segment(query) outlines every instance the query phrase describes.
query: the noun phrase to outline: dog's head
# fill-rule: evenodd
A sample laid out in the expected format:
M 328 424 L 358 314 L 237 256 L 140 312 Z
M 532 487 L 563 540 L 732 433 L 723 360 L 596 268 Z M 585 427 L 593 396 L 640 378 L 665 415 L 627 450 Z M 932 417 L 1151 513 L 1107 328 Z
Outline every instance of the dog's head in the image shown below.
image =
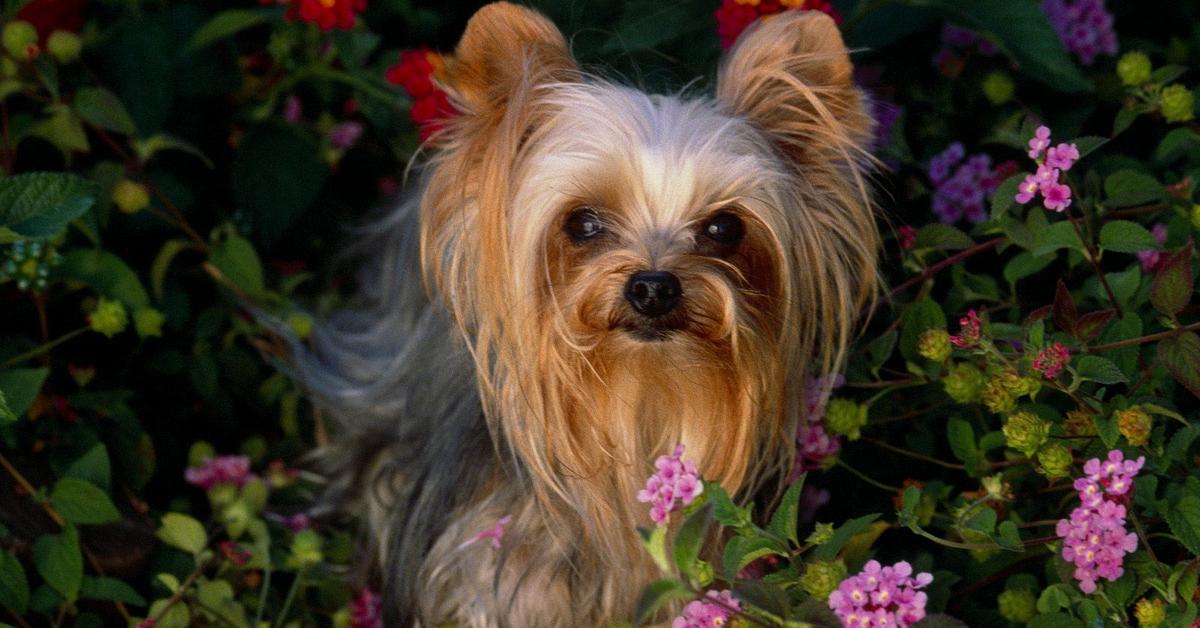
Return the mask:
M 828 372 L 840 363 L 857 317 L 874 289 L 878 236 L 862 170 L 870 160 L 863 148 L 873 125 L 852 82 L 852 64 L 836 27 L 828 15 L 794 11 L 762 23 L 744 35 L 723 63 L 714 97 L 653 95 L 586 76 L 578 68 L 562 35 L 546 18 L 529 9 L 497 2 L 474 15 L 447 69 L 446 87 L 461 113 L 433 143 L 440 145 L 422 204 L 424 261 L 431 278 L 474 350 L 486 405 L 495 427 L 536 476 L 587 475 L 603 464 L 685 443 L 705 474 L 739 488 L 764 459 L 770 467 L 784 464 L 806 371 Z

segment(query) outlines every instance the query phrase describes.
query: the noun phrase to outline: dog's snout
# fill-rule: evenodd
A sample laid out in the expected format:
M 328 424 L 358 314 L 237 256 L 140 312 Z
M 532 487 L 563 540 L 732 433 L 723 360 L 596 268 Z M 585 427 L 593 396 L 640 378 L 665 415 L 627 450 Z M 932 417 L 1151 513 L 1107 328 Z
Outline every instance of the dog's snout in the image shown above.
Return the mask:
M 682 290 L 679 280 L 673 273 L 662 271 L 641 271 L 633 274 L 628 280 L 625 291 L 625 297 L 637 312 L 647 317 L 655 318 L 666 314 L 676 307 L 682 297 Z

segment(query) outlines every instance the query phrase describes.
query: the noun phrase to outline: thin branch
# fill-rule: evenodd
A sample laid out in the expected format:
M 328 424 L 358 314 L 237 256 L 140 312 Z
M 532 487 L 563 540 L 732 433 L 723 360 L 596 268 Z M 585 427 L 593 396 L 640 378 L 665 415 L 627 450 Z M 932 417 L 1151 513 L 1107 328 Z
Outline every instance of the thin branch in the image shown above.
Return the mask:
M 1094 346 L 1087 349 L 1087 353 L 1100 353 L 1148 343 L 1166 339 L 1192 331 L 1200 330 L 1200 322 L 1196 322 L 1188 325 L 1145 336 Z
M 908 280 L 893 288 L 889 293 L 889 297 L 895 297 L 912 287 L 922 283 L 946 268 L 979 253 L 993 249 L 1003 241 L 1004 237 L 997 237 L 974 246 L 942 260 L 929 267 L 919 275 Z

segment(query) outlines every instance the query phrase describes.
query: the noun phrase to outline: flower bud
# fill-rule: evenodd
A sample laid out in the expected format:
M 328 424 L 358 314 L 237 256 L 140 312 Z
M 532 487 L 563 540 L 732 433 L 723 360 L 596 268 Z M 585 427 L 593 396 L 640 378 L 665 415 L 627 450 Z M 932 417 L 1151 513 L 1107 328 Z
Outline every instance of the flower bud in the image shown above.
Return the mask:
M 828 523 L 816 523 L 813 532 L 807 537 L 806 542 L 815 545 L 821 545 L 831 540 L 834 535 L 834 528 L 832 524 Z
M 1015 85 L 1012 79 L 1006 72 L 996 71 L 987 75 L 982 84 L 982 90 L 986 98 L 994 105 L 1001 105 L 1011 100 L 1015 91 Z
M 1137 51 L 1131 51 L 1122 56 L 1117 63 L 1117 73 L 1123 85 L 1134 87 L 1144 84 L 1150 80 L 1152 67 L 1149 57 L 1144 53 Z
M 36 57 L 39 50 L 37 45 L 38 35 L 36 28 L 29 22 L 21 20 L 14 20 L 6 24 L 0 36 L 4 49 L 14 58 L 20 60 L 28 60 Z
M 943 329 L 930 328 L 924 331 L 920 336 L 918 342 L 918 353 L 923 357 L 934 362 L 943 362 L 950 357 L 952 350 L 952 346 L 949 341 L 949 335 L 947 331 Z
M 968 363 L 960 363 L 953 366 L 947 376 L 943 378 L 943 385 L 946 393 L 955 401 L 962 404 L 977 402 L 985 383 L 984 374 L 973 365 Z
M 110 338 L 126 329 L 128 321 L 126 310 L 121 302 L 108 299 L 104 297 L 100 297 L 95 309 L 88 317 L 89 326 L 95 331 L 101 333 Z
M 143 184 L 127 179 L 121 179 L 114 187 L 112 191 L 112 200 L 119 210 L 127 214 L 132 214 L 148 206 L 150 201 L 149 192 Z
M 1136 605 L 1134 614 L 1138 622 L 1139 628 L 1156 628 L 1162 624 L 1166 618 L 1166 611 L 1164 601 L 1158 598 L 1152 602 L 1147 598 L 1142 598 Z
M 1036 456 L 1042 472 L 1049 479 L 1054 480 L 1070 476 L 1073 459 L 1071 451 L 1068 447 L 1059 443 L 1050 443 L 1041 447 L 1037 452 Z
M 134 312 L 134 322 L 135 328 L 140 338 L 161 337 L 162 333 L 162 326 L 165 321 L 165 317 L 163 313 L 154 308 L 148 307 L 143 307 Z
M 828 403 L 824 419 L 825 427 L 830 434 L 847 436 L 851 440 L 857 440 L 860 436 L 860 428 L 866 425 L 868 412 L 866 406 L 847 399 L 833 399 Z
M 1076 409 L 1067 412 L 1066 416 L 1065 425 L 1067 435 L 1075 437 L 1088 437 L 1096 435 L 1096 430 L 1094 421 L 1090 413 L 1080 409 Z
M 827 562 L 823 561 L 815 561 L 808 563 L 805 571 L 800 580 L 802 588 L 816 599 L 824 602 L 830 595 L 848 575 L 847 568 L 841 560 Z
M 998 596 L 997 600 L 1000 614 L 1008 621 L 1019 624 L 1026 624 L 1037 614 L 1036 599 L 1033 592 L 1024 589 L 1018 590 L 1007 589 Z
M 1151 416 L 1137 405 L 1128 409 L 1115 411 L 1118 421 L 1119 432 L 1128 440 L 1131 446 L 1139 447 L 1147 444 L 1153 424 Z
M 999 414 L 1008 412 L 1012 410 L 1016 407 L 1017 398 L 1007 389 L 1002 381 L 998 378 L 990 378 L 984 385 L 981 395 L 981 399 L 983 403 L 991 412 Z
M 61 30 L 54 30 L 47 39 L 46 49 L 60 64 L 71 64 L 79 58 L 82 47 L 82 42 L 79 36 L 69 31 Z
M 1031 412 L 1025 411 L 1019 411 L 1009 415 L 1002 429 L 1008 447 L 1015 449 L 1030 457 L 1046 442 L 1049 435 L 1050 424 Z
M 303 312 L 293 312 L 288 317 L 286 321 L 288 326 L 296 336 L 302 339 L 307 339 L 311 335 L 313 326 L 313 320 L 311 316 Z
M 1163 89 L 1160 96 L 1160 109 L 1167 122 L 1184 122 L 1194 118 L 1194 95 L 1188 88 L 1180 84 L 1174 84 Z

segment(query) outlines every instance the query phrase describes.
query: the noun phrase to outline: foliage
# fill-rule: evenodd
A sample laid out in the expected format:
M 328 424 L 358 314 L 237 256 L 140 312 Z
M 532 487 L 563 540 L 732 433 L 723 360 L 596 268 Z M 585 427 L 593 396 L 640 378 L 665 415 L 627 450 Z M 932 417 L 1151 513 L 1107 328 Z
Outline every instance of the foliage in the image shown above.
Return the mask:
M 662 576 L 639 600 L 636 621 L 663 620 L 662 607 L 695 599 L 754 625 L 836 625 L 828 594 L 874 559 L 932 573 L 923 625 L 1032 626 L 1190 624 L 1196 620 L 1200 573 L 1200 309 L 1195 299 L 1200 143 L 1193 71 L 1200 61 L 1200 7 L 1186 2 L 1111 3 L 1119 49 L 1115 55 L 1066 31 L 1055 1 L 843 0 L 818 8 L 837 12 L 877 120 L 884 218 L 897 228 L 885 251 L 887 295 L 856 347 L 828 416 L 818 403 L 798 442 L 821 431 L 802 477 L 774 504 L 738 504 L 712 482 L 667 525 L 642 532 Z M 25 2 L 7 1 L 0 57 L 0 435 L 4 470 L 0 506 L 0 606 L 20 625 L 261 625 L 375 625 L 374 597 L 346 576 L 354 548 L 352 530 L 304 516 L 321 484 L 299 461 L 327 439 L 325 424 L 282 370 L 281 349 L 252 313 L 269 312 L 300 336 L 343 299 L 336 253 L 346 228 L 399 186 L 404 166 L 448 106 L 428 85 L 441 59 L 423 48 L 449 50 L 474 6 L 424 8 L 405 0 L 257 3 Z M 655 91 L 677 90 L 697 77 L 711 78 L 736 0 L 606 3 L 536 2 L 567 34 L 580 61 Z M 1146 461 L 1124 506 L 1137 544 L 1119 577 L 1083 593 L 1054 528 L 1080 503 L 1071 483 L 1112 449 Z M 1018 194 L 1038 163 L 1026 151 L 1042 124 L 1080 156 L 1055 176 L 1056 212 Z

